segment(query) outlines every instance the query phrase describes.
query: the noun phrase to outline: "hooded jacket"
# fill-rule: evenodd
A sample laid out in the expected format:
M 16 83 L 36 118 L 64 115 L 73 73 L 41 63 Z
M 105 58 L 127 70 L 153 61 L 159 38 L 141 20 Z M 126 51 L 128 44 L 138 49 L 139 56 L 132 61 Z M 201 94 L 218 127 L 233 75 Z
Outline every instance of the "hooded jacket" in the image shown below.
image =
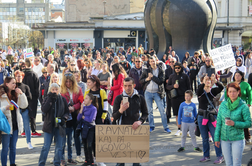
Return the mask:
M 180 63 L 176 63 L 174 66 L 174 67 L 179 66 L 181 67 L 180 73 L 178 75 L 175 73 L 171 75 L 170 75 L 167 86 L 166 85 L 167 90 L 171 90 L 174 89 L 174 85 L 176 82 L 177 79 L 179 82 L 179 88 L 177 90 L 178 96 L 176 97 L 183 97 L 185 95 L 185 91 L 191 89 L 190 85 L 190 81 L 188 76 L 184 73 L 183 72 L 183 65 Z
M 134 89 L 134 91 L 131 97 L 127 95 L 125 91 L 123 91 L 123 94 L 116 97 L 114 102 L 113 111 L 113 116 L 114 120 L 120 120 L 121 116 L 122 118 L 121 124 L 124 124 L 131 125 L 135 122 L 139 120 L 140 121 L 143 123 L 147 119 L 148 115 L 148 111 L 147 107 L 146 102 L 143 96 L 138 94 L 137 90 Z M 123 98 L 124 97 L 128 97 L 129 104 L 129 108 L 121 114 L 119 111 L 121 102 Z M 139 113 L 139 112 L 141 112 L 141 118 Z
M 36 73 L 30 68 L 27 68 L 23 70 L 23 71 L 25 75 L 23 79 L 23 83 L 29 86 L 31 94 L 32 94 L 32 101 L 35 100 L 37 100 L 39 96 L 39 85 L 40 87 L 39 79 Z M 30 101 L 29 104 L 30 106 Z
M 144 92 L 145 91 L 147 86 L 148 86 L 150 82 L 151 81 L 154 81 L 158 86 L 158 92 L 161 98 L 162 99 L 163 99 L 165 95 L 164 86 L 165 77 L 165 73 L 164 71 L 160 65 L 157 65 L 158 69 L 159 69 L 158 73 L 158 77 L 157 77 L 153 75 L 154 76 L 150 79 L 152 80 L 149 81 L 146 81 L 147 76 L 148 78 L 148 73 L 153 73 L 153 70 L 150 66 L 148 69 L 144 70 L 141 76 L 140 75 L 140 80 L 139 80 L 143 87 Z

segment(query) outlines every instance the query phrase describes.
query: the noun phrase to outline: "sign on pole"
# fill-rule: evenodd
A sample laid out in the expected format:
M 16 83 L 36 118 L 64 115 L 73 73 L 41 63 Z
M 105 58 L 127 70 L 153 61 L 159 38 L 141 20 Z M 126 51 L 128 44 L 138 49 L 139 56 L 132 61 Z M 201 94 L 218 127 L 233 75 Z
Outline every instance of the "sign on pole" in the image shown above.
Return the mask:
M 28 48 L 26 49 L 25 58 L 29 58 L 33 57 L 33 53 L 32 48 Z
M 234 56 L 233 50 L 232 49 L 231 44 L 229 44 L 224 46 L 223 46 L 209 51 L 209 53 L 212 58 L 216 71 L 218 71 L 226 69 L 230 67 L 235 66 L 236 62 Z
M 96 162 L 121 163 L 143 163 L 149 161 L 149 125 L 143 125 L 139 126 L 137 130 L 133 130 L 131 125 L 96 125 L 95 131 L 96 139 Z

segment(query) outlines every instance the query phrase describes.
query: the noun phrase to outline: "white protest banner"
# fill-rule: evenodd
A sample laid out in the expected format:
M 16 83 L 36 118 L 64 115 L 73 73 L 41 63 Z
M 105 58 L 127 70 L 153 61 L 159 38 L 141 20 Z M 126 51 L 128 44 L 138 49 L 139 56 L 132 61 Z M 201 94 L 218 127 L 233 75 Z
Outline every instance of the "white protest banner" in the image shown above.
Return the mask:
M 95 131 L 96 139 L 96 162 L 117 163 L 143 163 L 149 161 L 149 134 L 150 132 L 149 125 L 142 125 L 137 128 L 139 129 L 133 130 L 131 125 L 96 125 Z
M 223 46 L 209 51 L 209 53 L 212 58 L 216 71 L 218 71 L 226 69 L 230 67 L 235 66 L 236 62 L 234 56 L 233 50 L 232 49 L 231 44 L 229 44 L 224 46 Z
M 27 48 L 26 51 L 25 58 L 28 58 L 33 57 L 33 53 L 32 48 Z

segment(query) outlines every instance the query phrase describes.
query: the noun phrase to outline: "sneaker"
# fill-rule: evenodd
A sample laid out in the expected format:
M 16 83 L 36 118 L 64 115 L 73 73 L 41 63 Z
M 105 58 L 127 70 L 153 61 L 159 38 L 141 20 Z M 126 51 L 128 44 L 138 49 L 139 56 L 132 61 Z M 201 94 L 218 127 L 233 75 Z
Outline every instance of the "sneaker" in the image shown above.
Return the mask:
M 180 136 L 182 134 L 181 130 L 178 130 L 175 134 L 175 136 Z
M 189 137 L 191 137 L 190 132 L 188 130 L 187 135 Z
M 150 133 L 154 131 L 154 127 L 150 127 Z
M 66 160 L 61 160 L 61 162 L 60 166 L 67 166 L 67 165 L 65 161 Z
M 29 150 L 33 149 L 33 147 L 30 142 L 26 145 L 28 145 L 28 149 L 31 149 Z
M 204 157 L 199 161 L 201 162 L 205 162 L 210 161 L 210 157 Z
M 97 164 L 92 163 L 91 166 L 97 166 Z M 104 163 L 103 164 L 106 166 Z M 100 164 L 99 166 L 101 166 Z
M 165 131 L 163 132 L 170 134 L 171 132 L 172 131 L 168 128 L 167 128 L 163 130 Z
M 96 164 L 99 166 L 105 166 L 107 165 L 101 162 L 100 162 Z M 92 162 L 92 164 L 93 164 L 93 163 Z
M 43 126 L 44 122 L 43 120 L 39 125 L 39 126 Z
M 212 137 L 209 137 L 209 142 L 213 142 L 213 141 Z
M 21 133 L 22 138 L 23 137 L 26 137 L 25 132 Z
M 50 162 L 50 164 L 53 164 L 54 160 L 53 158 Z
M 250 139 L 246 139 L 245 142 L 246 145 L 251 144 L 251 140 Z
M 36 132 L 35 132 L 30 135 L 33 137 L 37 137 L 41 136 L 41 134 Z
M 220 164 L 224 162 L 224 157 L 222 156 L 220 157 L 218 157 L 214 162 L 214 164 Z
M 76 161 L 80 163 L 84 163 L 85 161 L 81 156 L 77 156 L 76 159 Z
M 78 163 L 76 162 L 72 159 L 68 159 L 68 163 L 71 165 L 76 165 Z
M 176 151 L 180 152 L 185 151 L 185 148 L 183 147 L 181 147 Z
M 196 147 L 195 146 L 194 151 L 201 152 L 203 151 L 198 147 Z
M 87 161 L 85 161 L 85 163 L 81 165 L 84 166 L 88 166 Z

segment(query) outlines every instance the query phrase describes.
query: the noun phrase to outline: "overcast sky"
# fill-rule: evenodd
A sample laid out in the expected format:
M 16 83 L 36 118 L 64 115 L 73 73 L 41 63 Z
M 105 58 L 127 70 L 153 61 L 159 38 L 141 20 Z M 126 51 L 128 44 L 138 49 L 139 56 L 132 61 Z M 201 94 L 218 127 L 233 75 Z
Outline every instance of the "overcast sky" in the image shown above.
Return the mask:
M 17 1 L 15 0 L 2 0 L 2 2 L 11 3 L 15 3 Z M 50 2 L 57 3 L 61 3 L 63 1 L 61 0 L 50 0 Z M 31 2 L 31 0 L 26 0 L 29 2 Z

